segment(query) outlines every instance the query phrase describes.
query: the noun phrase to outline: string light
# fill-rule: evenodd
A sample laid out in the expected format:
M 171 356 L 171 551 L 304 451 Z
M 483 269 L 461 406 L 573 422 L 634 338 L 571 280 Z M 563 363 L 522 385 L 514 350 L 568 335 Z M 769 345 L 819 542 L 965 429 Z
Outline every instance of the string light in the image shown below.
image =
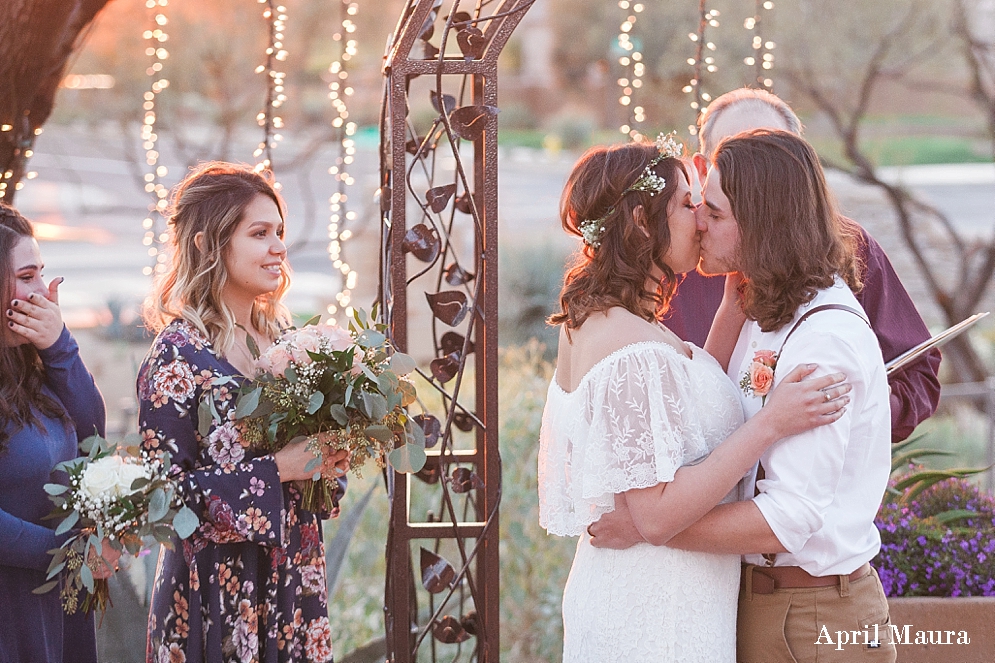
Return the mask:
M 755 53 L 743 59 L 746 65 L 754 68 L 755 83 L 763 89 L 772 90 L 773 81 L 769 74 L 773 67 L 774 59 L 773 51 L 776 47 L 776 43 L 765 38 L 765 28 L 770 16 L 765 17 L 765 12 L 770 12 L 775 4 L 770 0 L 756 0 L 755 14 L 744 21 L 744 28 L 752 32 L 752 48 Z
M 145 275 L 164 271 L 166 255 L 160 248 L 166 239 L 164 228 L 166 209 L 168 205 L 168 190 L 161 180 L 168 174 L 167 167 L 158 164 L 160 155 L 156 147 L 158 136 L 155 131 L 157 96 L 169 86 L 169 81 L 162 76 L 163 64 L 169 54 L 165 47 L 168 37 L 165 27 L 169 23 L 165 12 L 169 0 L 146 0 L 146 6 L 151 17 L 151 26 L 143 34 L 146 44 L 146 53 L 151 62 L 146 72 L 151 81 L 150 87 L 144 94 L 144 114 L 141 132 L 142 145 L 145 150 L 147 170 L 144 176 L 146 192 L 155 195 L 148 209 L 149 213 L 143 221 L 144 236 L 143 243 L 148 249 L 149 256 L 155 258 L 155 267 L 147 266 L 142 269 Z
M 695 55 L 686 61 L 693 67 L 692 77 L 683 89 L 686 94 L 693 94 L 693 100 L 689 103 L 696 116 L 705 111 L 712 98 L 710 94 L 705 91 L 702 81 L 704 74 L 714 74 L 718 68 L 713 54 L 716 49 L 715 44 L 706 39 L 707 28 L 715 28 L 719 26 L 718 18 L 721 13 L 717 10 L 708 10 L 706 6 L 706 0 L 699 0 L 699 24 L 697 32 L 688 34 L 689 38 L 695 45 Z M 693 123 L 689 127 L 690 135 L 696 135 L 697 127 Z
M 351 295 L 357 284 L 358 274 L 342 257 L 343 243 L 352 236 L 352 230 L 346 227 L 357 218 L 356 211 L 348 209 L 348 187 L 356 182 L 348 171 L 355 158 L 356 148 L 354 136 L 357 130 L 357 124 L 350 120 L 346 99 L 355 93 L 349 82 L 348 62 L 357 54 L 357 41 L 354 37 L 356 26 L 354 20 L 359 8 L 358 1 L 340 0 L 340 29 L 331 38 L 342 45 L 339 55 L 330 65 L 329 97 L 337 115 L 332 121 L 333 128 L 338 132 L 337 155 L 328 172 L 335 179 L 335 191 L 329 199 L 328 250 L 329 259 L 335 269 L 342 273 L 342 284 L 335 296 L 336 303 L 329 304 L 326 311 L 333 315 L 343 308 L 348 316 L 352 314 Z
M 265 108 L 256 116 L 257 124 L 264 129 L 264 136 L 253 154 L 257 161 L 254 171 L 259 172 L 273 167 L 272 151 L 282 139 L 282 135 L 277 132 L 284 127 L 284 122 L 277 112 L 286 100 L 285 87 L 286 73 L 277 69 L 278 63 L 286 61 L 288 54 L 284 47 L 287 11 L 285 6 L 275 4 L 274 0 L 257 0 L 266 6 L 262 16 L 269 21 L 269 37 L 265 63 L 256 68 L 256 73 L 265 73 L 267 80 L 267 92 Z M 281 188 L 278 182 L 276 188 Z
M 637 21 L 637 15 L 643 12 L 645 8 L 644 3 L 619 0 L 618 5 L 627 14 L 620 26 L 617 44 L 623 53 L 619 58 L 619 63 L 622 67 L 622 76 L 616 81 L 621 91 L 619 103 L 626 111 L 626 121 L 620 127 L 620 132 L 636 140 L 642 135 L 635 126 L 646 121 L 645 108 L 634 103 L 635 92 L 642 87 L 645 70 L 643 55 L 637 48 L 631 36 L 632 31 Z

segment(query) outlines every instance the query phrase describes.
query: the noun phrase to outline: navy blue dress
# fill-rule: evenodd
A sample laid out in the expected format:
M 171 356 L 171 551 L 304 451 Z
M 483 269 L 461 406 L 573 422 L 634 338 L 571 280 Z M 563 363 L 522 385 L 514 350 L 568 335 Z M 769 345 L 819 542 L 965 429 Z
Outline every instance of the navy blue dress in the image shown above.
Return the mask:
M 233 414 L 238 383 L 242 378 L 197 329 L 183 320 L 174 320 L 158 334 L 138 376 L 139 417 L 144 449 L 153 452 L 170 451 L 173 474 L 185 503 L 197 512 L 202 522 L 196 532 L 173 550 L 161 550 L 150 608 L 146 659 L 147 663 L 332 663 L 333 655 L 327 603 L 325 560 L 320 516 L 299 507 L 300 493 L 290 483 L 281 483 L 273 455 L 257 453 L 243 436 Z M 204 437 L 198 430 L 200 403 L 211 404 L 215 414 Z
M 34 413 L 44 424 L 45 432 L 32 425 L 19 430 L 10 422 L 0 422 L 9 436 L 5 450 L 0 453 L 0 661 L 42 663 L 96 663 L 96 649 L 93 614 L 65 616 L 57 588 L 41 596 L 31 592 L 45 582 L 45 573 L 51 558 L 47 551 L 60 546 L 66 537 L 56 537 L 53 530 L 57 522 L 41 520 L 54 508 L 42 486 L 52 481 L 51 471 L 55 464 L 78 456 L 78 440 L 97 432 L 103 435 L 105 422 L 104 402 L 92 378 L 81 360 L 76 342 L 65 327 L 58 341 L 51 347 L 39 353 L 46 369 L 45 393 L 60 402 L 68 415 L 70 422 Z

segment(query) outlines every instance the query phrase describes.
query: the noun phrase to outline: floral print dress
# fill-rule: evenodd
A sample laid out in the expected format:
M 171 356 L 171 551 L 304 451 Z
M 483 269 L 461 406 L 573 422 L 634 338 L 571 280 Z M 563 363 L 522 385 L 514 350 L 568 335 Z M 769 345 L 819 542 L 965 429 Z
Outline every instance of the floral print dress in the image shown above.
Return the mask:
M 141 368 L 138 379 L 142 444 L 147 451 L 169 452 L 181 495 L 202 521 L 197 531 L 173 550 L 161 550 L 150 609 L 146 659 L 148 663 L 270 663 L 300 661 L 327 663 L 333 660 L 327 605 L 325 560 L 320 516 L 297 507 L 301 495 L 291 483 L 281 484 L 273 455 L 255 455 L 241 436 L 234 418 L 235 397 L 241 377 L 194 326 L 176 319 L 160 332 Z M 199 434 L 199 412 L 212 420 L 205 436 Z

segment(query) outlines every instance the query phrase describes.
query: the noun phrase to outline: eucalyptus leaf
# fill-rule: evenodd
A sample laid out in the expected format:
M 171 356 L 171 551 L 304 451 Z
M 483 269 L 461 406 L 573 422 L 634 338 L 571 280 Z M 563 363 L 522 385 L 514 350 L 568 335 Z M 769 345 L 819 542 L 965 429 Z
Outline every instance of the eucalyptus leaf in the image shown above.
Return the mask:
M 285 369 L 284 374 L 288 382 L 295 385 L 298 381 L 298 376 L 293 366 L 289 366 Z
M 302 326 L 305 327 L 319 324 L 322 316 L 318 314 L 307 320 Z
M 72 511 L 67 516 L 58 526 L 55 531 L 55 535 L 60 535 L 69 531 L 79 520 L 79 513 L 76 511 Z
M 84 454 L 89 455 L 98 445 L 98 441 L 100 440 L 100 436 L 96 435 L 93 435 L 86 438 L 79 443 L 79 448 Z
M 43 594 L 48 592 L 55 588 L 60 582 L 59 578 L 50 582 L 44 584 L 37 588 L 31 591 L 34 594 Z
M 199 525 L 199 520 L 196 514 L 190 509 L 184 505 L 176 514 L 173 519 L 172 524 L 177 536 L 181 539 L 185 539 L 192 535 Z
M 310 396 L 309 403 L 307 410 L 307 414 L 311 415 L 315 414 L 321 407 L 324 402 L 324 394 L 320 391 L 316 391 Z
M 381 425 L 370 425 L 364 430 L 364 434 L 367 436 L 385 443 L 391 441 L 395 435 L 388 427 Z
M 414 371 L 417 365 L 414 359 L 405 353 L 396 352 L 391 357 L 389 365 L 389 368 L 398 375 L 406 375 Z
M 386 399 L 378 393 L 362 391 L 359 395 L 362 407 L 367 415 L 374 421 L 380 421 L 386 416 L 388 412 Z
M 54 577 L 64 569 L 66 565 L 64 561 L 57 564 L 50 566 L 47 573 L 46 580 L 48 580 Z
M 386 335 L 371 329 L 365 329 L 358 337 L 356 341 L 357 344 L 364 348 L 372 348 L 383 344 L 386 340 Z
M 152 492 L 149 501 L 149 506 L 148 517 L 149 521 L 155 522 L 159 521 L 168 514 L 168 501 L 166 493 L 162 488 L 158 488 Z
M 398 472 L 408 474 L 412 474 L 421 470 L 424 466 L 427 460 L 427 456 L 425 450 L 418 446 L 413 444 L 406 444 L 396 448 L 388 454 L 388 461 L 393 468 Z
M 314 473 L 322 463 L 322 459 L 320 456 L 316 456 L 309 461 L 306 465 L 304 469 L 305 473 Z
M 252 415 L 259 406 L 259 402 L 262 392 L 262 388 L 257 388 L 242 397 L 240 397 L 236 406 L 235 414 L 236 418 L 243 418 Z
M 199 434 L 203 438 L 208 436 L 212 423 L 212 413 L 209 401 L 209 396 L 201 399 L 198 409 L 198 421 L 197 425 Z
M 94 592 L 95 588 L 94 578 L 90 569 L 87 564 L 82 564 L 80 567 L 80 577 L 84 586 L 91 594 Z
M 69 490 L 69 487 L 59 484 L 54 484 L 50 483 L 44 485 L 43 488 L 46 493 L 54 496 L 63 494 Z
M 409 420 L 405 425 L 405 436 L 408 444 L 414 444 L 424 449 L 426 445 L 426 438 L 424 430 L 417 422 L 411 421 Z
M 246 331 L 245 337 L 246 345 L 252 355 L 253 359 L 258 359 L 261 355 L 258 345 L 253 337 Z
M 339 425 L 344 426 L 348 423 L 349 417 L 346 409 L 342 404 L 334 403 L 329 406 L 329 413 Z

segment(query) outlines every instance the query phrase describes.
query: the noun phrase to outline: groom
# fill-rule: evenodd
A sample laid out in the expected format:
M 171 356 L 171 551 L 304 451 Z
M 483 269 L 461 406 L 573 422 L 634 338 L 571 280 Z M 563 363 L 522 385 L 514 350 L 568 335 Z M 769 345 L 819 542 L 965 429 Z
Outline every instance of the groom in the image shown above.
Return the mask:
M 728 363 L 729 376 L 740 386 L 746 416 L 758 413 L 770 384 L 750 377 L 766 372 L 775 382 L 801 363 L 815 363 L 825 372 L 844 372 L 853 388 L 852 401 L 839 421 L 778 442 L 760 459 L 761 474 L 747 483 L 752 499 L 719 505 L 665 545 L 702 552 L 745 555 L 738 611 L 737 656 L 739 663 L 895 661 L 896 647 L 890 640 L 888 605 L 875 571 L 867 564 L 879 551 L 880 539 L 873 521 L 890 473 L 890 418 L 887 383 L 880 348 L 850 288 L 860 282 L 851 244 L 844 240 L 847 232 L 829 197 L 817 156 L 807 142 L 788 132 L 763 130 L 739 135 L 719 145 L 706 179 L 698 227 L 703 227 L 701 265 L 703 273 L 741 273 L 746 280 L 742 312 L 733 300 L 737 290 L 727 289 L 717 324 L 748 315 Z M 618 508 L 590 527 L 594 547 L 625 548 L 641 541 L 622 500 L 616 498 Z
M 931 337 L 929 332 L 881 246 L 868 234 L 861 229 L 862 239 L 858 252 L 864 270 L 862 276 L 864 288 L 855 295 L 868 315 L 886 362 Z M 741 88 L 726 93 L 713 100 L 699 119 L 699 152 L 694 157 L 694 172 L 704 181 L 711 153 L 722 139 L 748 129 L 782 129 L 801 136 L 802 124 L 788 104 L 775 95 L 764 90 Z M 940 385 L 937 375 L 940 361 L 940 351 L 934 350 L 889 378 L 892 440 L 897 443 L 909 437 L 918 424 L 933 414 L 939 401 Z M 723 292 L 723 279 L 705 277 L 691 271 L 682 282 L 670 304 L 663 323 L 682 338 L 702 347 Z

